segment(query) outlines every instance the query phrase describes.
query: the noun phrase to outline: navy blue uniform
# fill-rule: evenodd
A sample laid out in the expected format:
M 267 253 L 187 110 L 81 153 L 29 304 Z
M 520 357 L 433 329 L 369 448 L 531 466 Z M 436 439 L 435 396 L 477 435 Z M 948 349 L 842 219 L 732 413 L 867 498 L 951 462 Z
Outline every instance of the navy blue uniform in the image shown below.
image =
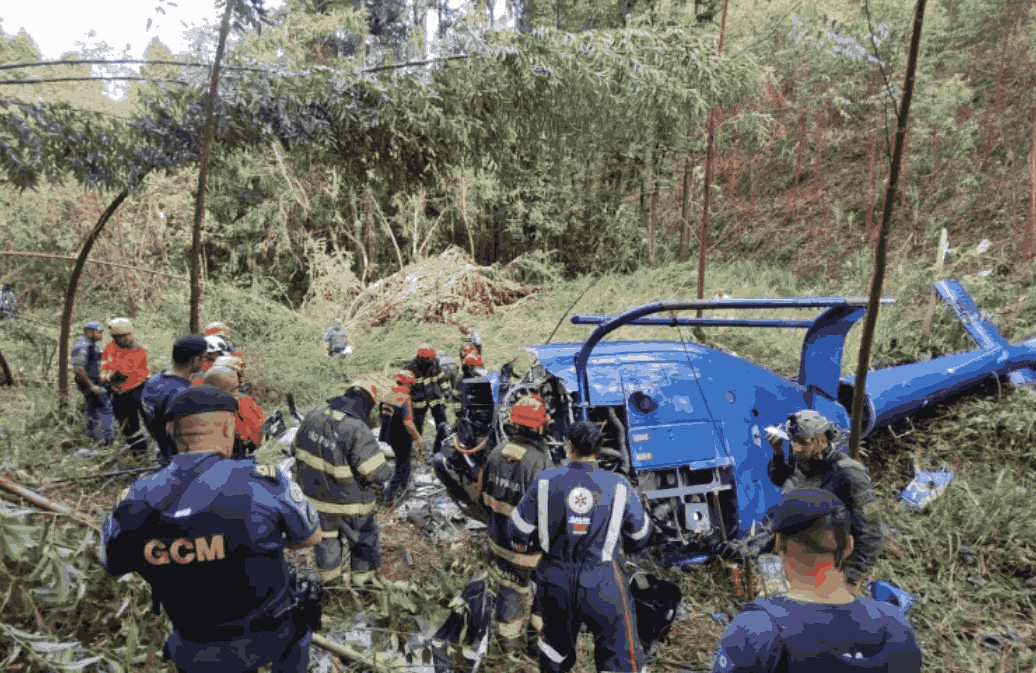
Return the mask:
M 634 604 L 628 588 L 629 580 L 620 563 L 624 546 L 632 551 L 643 547 L 648 542 L 651 525 L 637 492 L 623 476 L 597 468 L 593 462 L 573 462 L 563 467 L 544 471 L 508 518 L 506 533 L 512 543 L 529 544 L 536 539 L 544 554 L 537 571 L 539 589 L 534 610 L 542 617 L 542 634 L 539 642 L 541 671 L 566 672 L 576 664 L 576 641 L 581 623 L 585 623 L 595 637 L 595 658 L 598 671 L 636 672 L 645 664 L 635 619 Z
M 871 672 L 908 673 L 922 671 L 923 656 L 912 629 L 898 608 L 888 603 L 861 598 L 846 604 L 821 604 L 801 602 L 785 597 L 749 602 L 727 628 L 714 662 L 713 673 L 770 673 L 805 670 L 828 673 Z
M 192 383 L 187 379 L 173 374 L 166 370 L 148 379 L 144 386 L 141 395 L 141 407 L 147 428 L 159 447 L 158 464 L 163 467 L 167 466 L 178 451 L 173 439 L 166 430 L 166 425 L 172 420 L 168 413 L 169 403 L 176 394 L 190 387 Z
M 105 390 L 100 394 L 95 394 L 77 379 L 75 384 L 84 397 L 86 405 L 85 414 L 87 425 L 87 434 L 91 439 L 103 441 L 107 445 L 114 440 L 113 424 L 114 418 L 111 398 Z M 83 366 L 86 370 L 88 379 L 95 385 L 100 386 L 100 375 L 101 352 L 94 341 L 81 334 L 71 349 L 71 364 L 73 368 Z
M 165 609 L 174 627 L 165 652 L 186 673 L 241 673 L 273 661 L 273 672 L 306 672 L 308 665 L 310 629 L 296 626 L 289 611 L 295 601 L 284 554 L 284 544 L 304 542 L 320 528 L 317 514 L 299 489 L 271 466 L 228 460 L 216 453 L 200 452 L 175 456 L 169 466 L 136 482 L 125 492 L 104 524 L 100 553 L 101 565 L 114 576 L 136 571 L 151 584 L 153 596 Z

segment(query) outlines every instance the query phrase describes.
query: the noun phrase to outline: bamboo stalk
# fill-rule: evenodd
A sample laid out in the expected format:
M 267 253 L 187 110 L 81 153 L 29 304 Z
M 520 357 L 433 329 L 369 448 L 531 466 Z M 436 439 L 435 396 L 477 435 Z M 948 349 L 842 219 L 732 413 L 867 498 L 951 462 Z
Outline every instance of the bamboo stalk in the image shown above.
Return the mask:
M 31 491 L 4 478 L 0 478 L 0 487 L 16 494 L 23 499 L 37 506 L 52 512 L 72 519 L 96 531 L 99 531 L 99 526 L 93 523 L 77 518 L 76 514 L 62 505 L 53 502 Z
M 948 246 L 948 234 L 947 229 L 943 228 L 941 234 L 935 265 L 937 280 L 939 277 L 939 272 L 943 268 L 946 247 Z M 937 300 L 937 295 L 933 291 L 922 327 L 922 335 L 926 338 L 930 337 L 931 327 Z
M 913 27 L 903 90 L 901 108 L 898 114 L 895 143 L 884 205 L 881 225 L 875 250 L 874 266 L 867 311 L 864 321 L 853 397 L 849 449 L 853 459 L 858 460 L 862 430 L 866 378 L 870 363 L 871 349 L 885 272 L 888 236 L 905 142 L 910 106 L 913 94 L 924 12 L 927 0 L 916 0 Z
M 370 666 L 374 671 L 382 673 L 400 670 L 385 654 L 381 653 L 366 654 L 358 651 L 349 646 L 333 643 L 321 634 L 313 633 L 312 638 L 312 643 L 337 656 L 345 658 L 350 661 Z

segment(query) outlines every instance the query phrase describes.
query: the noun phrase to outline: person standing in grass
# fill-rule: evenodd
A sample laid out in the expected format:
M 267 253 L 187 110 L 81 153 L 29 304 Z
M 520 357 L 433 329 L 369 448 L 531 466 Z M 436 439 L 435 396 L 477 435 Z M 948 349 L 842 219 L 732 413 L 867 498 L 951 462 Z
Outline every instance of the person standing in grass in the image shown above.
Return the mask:
M 312 548 L 320 541 L 319 517 L 300 489 L 273 466 L 228 460 L 233 447 L 235 400 L 233 396 L 212 386 L 186 387 L 169 403 L 170 432 L 180 449 L 168 466 L 126 488 L 102 526 L 100 565 L 115 578 L 134 571 L 150 584 L 156 610 L 164 608 L 173 627 L 163 649 L 164 659 L 174 661 L 178 673 L 252 673 L 269 663 L 272 673 L 305 673 L 309 667 L 309 649 L 313 625 L 297 607 L 284 549 Z
M 874 564 L 882 547 L 882 531 L 874 519 L 876 496 L 866 467 L 837 448 L 841 441 L 841 435 L 834 423 L 816 411 L 805 408 L 788 416 L 786 433 L 792 448 L 790 459 L 785 459 L 784 440 L 775 432 L 767 432 L 774 453 L 766 469 L 771 482 L 782 489 L 782 493 L 801 488 L 818 488 L 831 492 L 847 506 L 851 518 L 854 549 L 845 571 L 854 592 L 865 575 Z
M 405 494 L 411 474 L 412 448 L 423 446 L 423 440 L 413 421 L 412 410 L 412 403 L 409 396 L 409 387 L 415 380 L 414 374 L 406 369 L 397 373 L 396 384 L 379 402 L 379 410 L 381 421 L 379 440 L 388 444 L 395 454 L 395 472 L 384 494 L 385 504 L 391 503 L 395 497 Z
M 410 388 L 410 396 L 413 403 L 413 418 L 416 428 L 423 434 L 424 419 L 430 408 L 435 424 L 435 429 L 447 422 L 445 408 L 445 390 L 448 385 L 447 376 L 438 362 L 434 348 L 429 343 L 422 343 L 419 347 L 416 356 L 405 364 L 404 368 L 414 373 L 416 381 Z
M 104 328 L 100 322 L 92 321 L 84 323 L 84 331 L 73 345 L 71 352 L 71 362 L 77 387 L 84 396 L 87 433 L 91 439 L 103 441 L 107 445 L 113 441 L 113 412 L 110 398 L 106 390 L 102 387 L 100 377 L 101 351 L 96 345 L 102 340 Z
M 162 468 L 168 465 L 177 452 L 176 445 L 166 427 L 169 422 L 168 411 L 169 403 L 175 395 L 191 385 L 190 380 L 194 373 L 201 371 L 207 348 L 206 339 L 202 335 L 190 334 L 179 337 L 174 343 L 172 351 L 172 366 L 149 379 L 145 384 L 141 396 L 141 405 L 147 429 L 158 445 L 158 463 Z
M 113 340 L 103 349 L 99 378 L 112 392 L 112 404 L 114 416 L 126 438 L 127 448 L 139 458 L 146 458 L 147 448 L 146 438 L 140 423 L 142 390 L 151 374 L 148 365 L 147 352 L 133 339 L 133 326 L 127 318 L 115 318 L 109 322 L 109 330 Z
M 788 579 L 789 595 L 747 603 L 725 631 L 714 660 L 713 673 L 775 673 L 789 671 L 820 671 L 827 673 L 870 671 L 890 673 L 920 673 L 924 658 L 913 629 L 899 608 L 883 601 L 855 597 L 849 586 L 844 572 L 854 547 L 850 512 L 838 497 L 826 490 L 809 488 L 787 491 L 774 509 L 775 548 Z
M 12 284 L 6 283 L 0 289 L 0 320 L 17 320 L 17 298 L 13 290 Z

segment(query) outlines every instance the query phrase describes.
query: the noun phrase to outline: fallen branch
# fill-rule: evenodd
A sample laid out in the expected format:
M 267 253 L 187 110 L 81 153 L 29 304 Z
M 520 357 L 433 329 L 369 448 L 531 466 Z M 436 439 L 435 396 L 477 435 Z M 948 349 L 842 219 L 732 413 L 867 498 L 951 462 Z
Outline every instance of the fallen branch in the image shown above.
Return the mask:
M 54 513 L 68 517 L 96 531 L 99 531 L 99 526 L 93 523 L 80 519 L 71 511 L 62 505 L 53 502 L 19 485 L 15 484 L 4 478 L 0 478 L 0 487 L 8 490 L 35 505 Z
M 337 644 L 332 642 L 320 634 L 314 633 L 311 642 L 335 655 L 346 659 L 350 661 L 370 666 L 376 672 L 382 673 L 401 670 L 394 663 L 391 657 L 383 653 L 376 653 L 366 654 L 358 651 L 349 646 Z
M 48 485 L 90 479 L 116 476 L 141 473 L 155 470 L 155 467 L 142 467 L 123 470 L 104 472 L 91 474 L 78 477 L 71 477 L 59 479 L 53 479 L 46 482 Z

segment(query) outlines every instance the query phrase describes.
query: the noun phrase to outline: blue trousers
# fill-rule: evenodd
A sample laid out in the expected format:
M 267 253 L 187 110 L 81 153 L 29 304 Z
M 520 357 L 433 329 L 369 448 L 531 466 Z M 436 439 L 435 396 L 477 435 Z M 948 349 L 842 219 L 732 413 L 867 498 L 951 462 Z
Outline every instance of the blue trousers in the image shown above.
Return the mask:
M 631 673 L 641 670 L 645 660 L 638 634 L 633 600 L 628 587 L 628 579 L 615 562 L 603 563 L 570 564 L 544 559 L 537 570 L 538 590 L 533 613 L 542 616 L 543 629 L 539 644 L 540 672 L 565 673 L 573 668 L 576 662 L 576 641 L 581 623 L 585 623 L 595 638 L 594 656 L 597 670 Z
M 85 414 L 88 435 L 91 439 L 102 441 L 106 444 L 110 444 L 114 439 L 113 426 L 113 411 L 111 399 L 107 393 L 96 395 L 90 392 L 83 392 L 86 405 Z

